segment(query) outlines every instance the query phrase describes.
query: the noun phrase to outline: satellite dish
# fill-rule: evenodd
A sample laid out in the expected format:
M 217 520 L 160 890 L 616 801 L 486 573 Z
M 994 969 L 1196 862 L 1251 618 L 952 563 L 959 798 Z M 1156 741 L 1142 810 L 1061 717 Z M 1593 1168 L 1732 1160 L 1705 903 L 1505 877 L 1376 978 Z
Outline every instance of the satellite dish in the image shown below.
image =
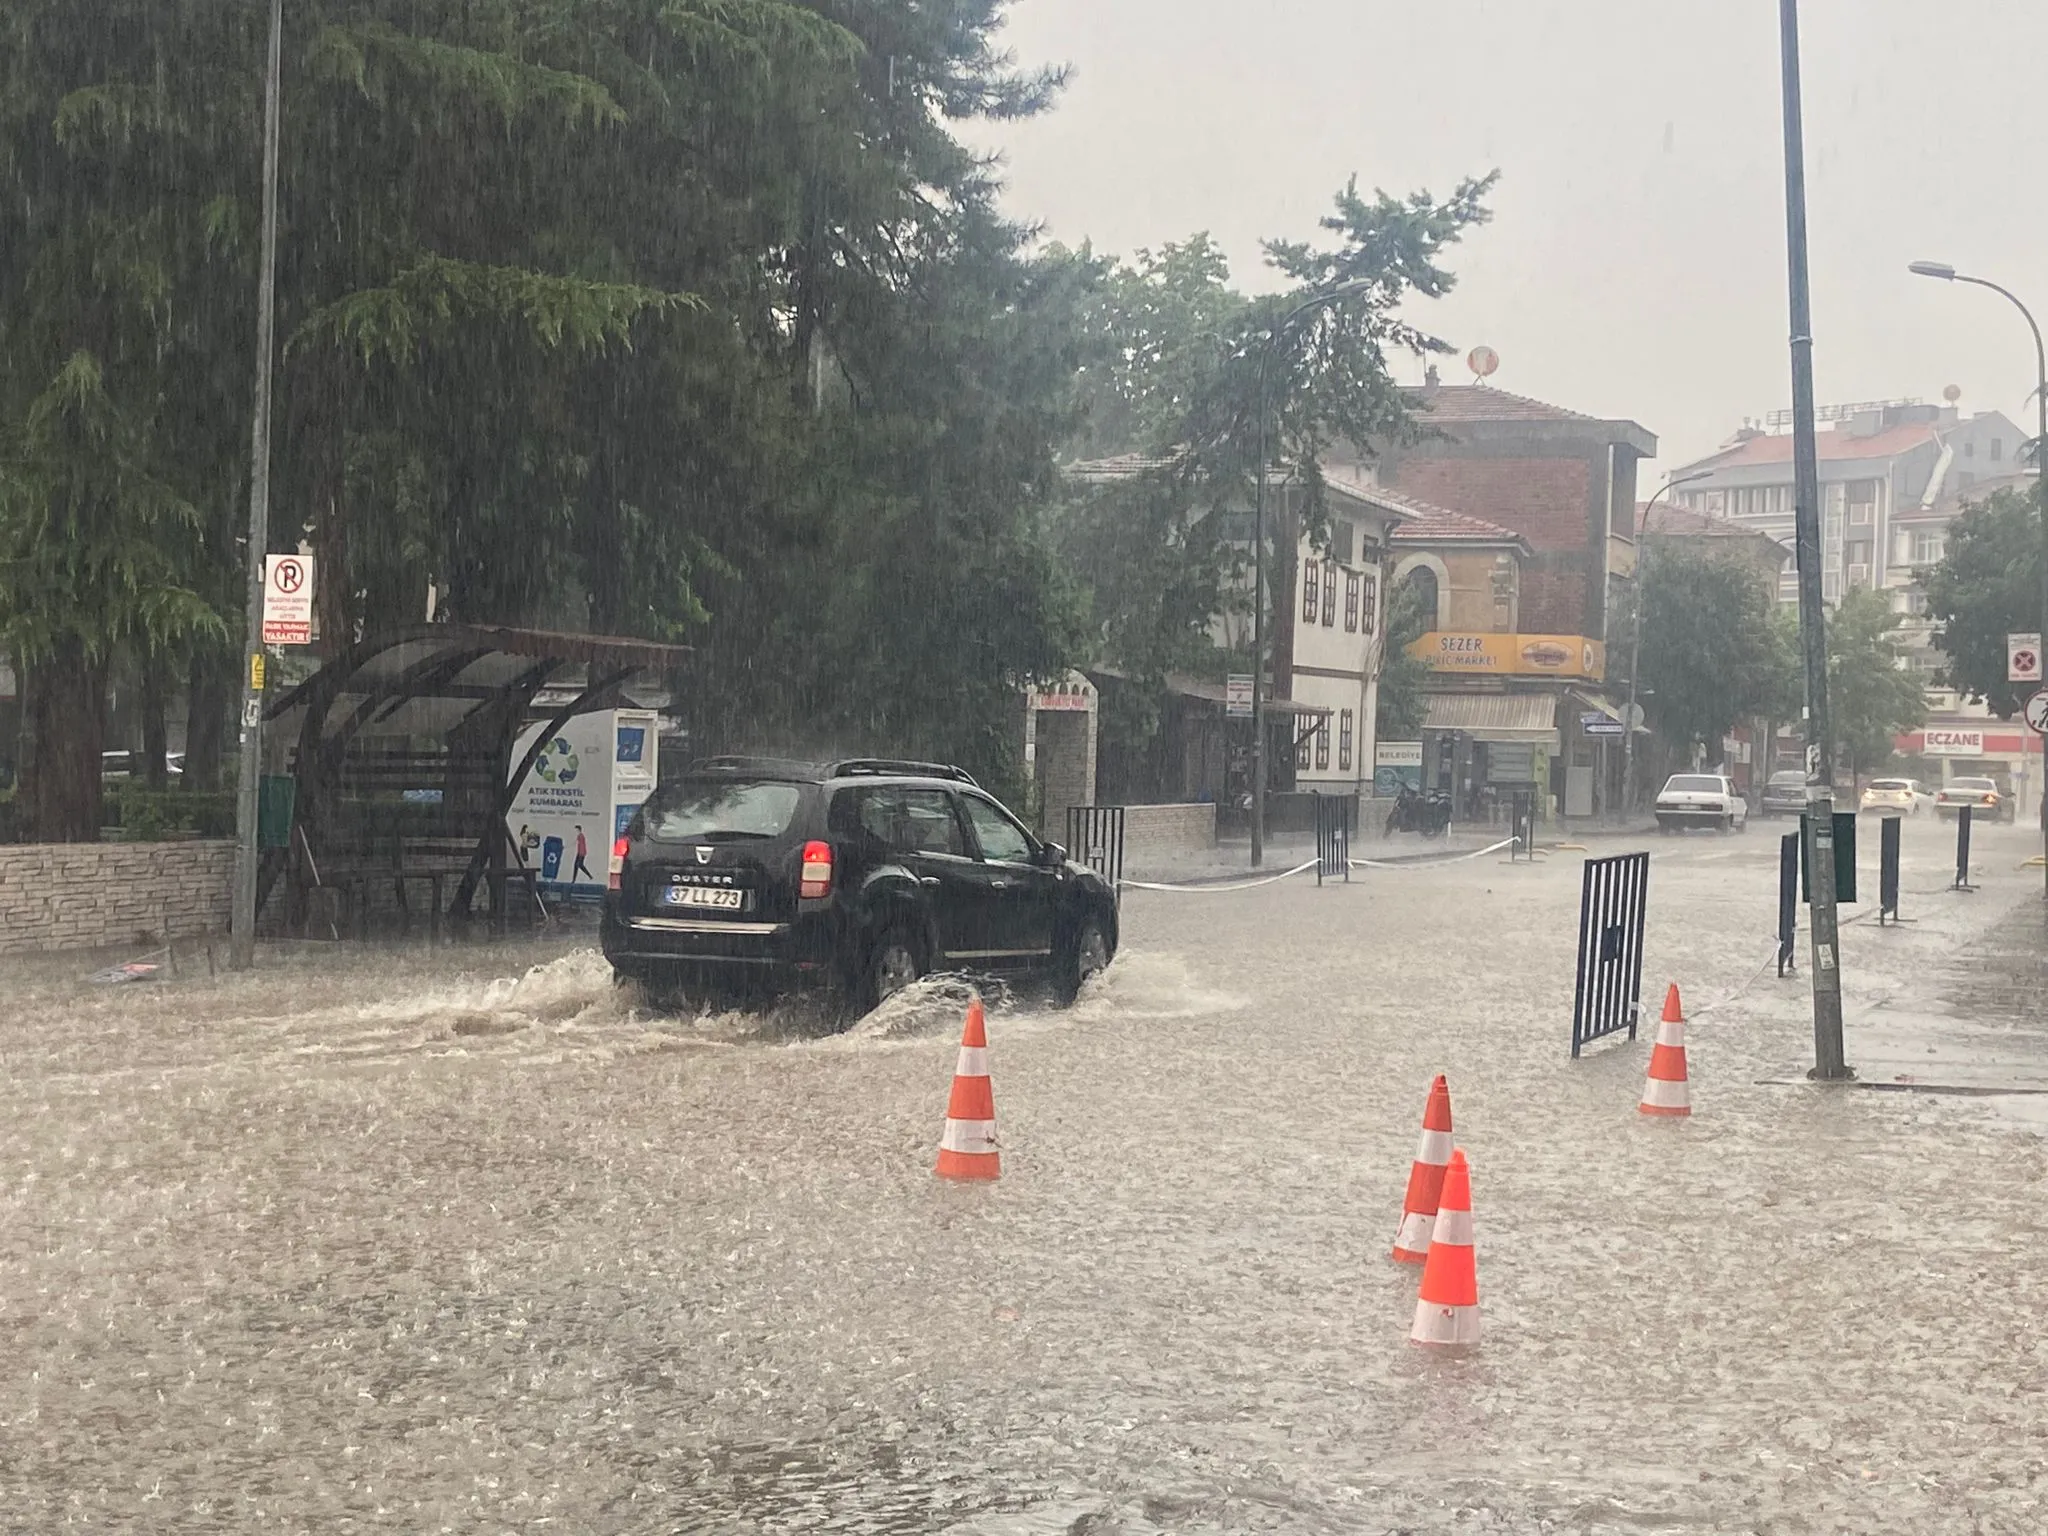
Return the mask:
M 1960 399 L 1962 391 L 1959 385 L 1951 383 L 1943 389 L 1943 398 L 1948 404 L 1953 405 Z
M 1472 349 L 1467 358 L 1468 366 L 1478 379 L 1482 380 L 1493 374 L 1499 366 L 1499 356 L 1492 348 L 1482 345 Z

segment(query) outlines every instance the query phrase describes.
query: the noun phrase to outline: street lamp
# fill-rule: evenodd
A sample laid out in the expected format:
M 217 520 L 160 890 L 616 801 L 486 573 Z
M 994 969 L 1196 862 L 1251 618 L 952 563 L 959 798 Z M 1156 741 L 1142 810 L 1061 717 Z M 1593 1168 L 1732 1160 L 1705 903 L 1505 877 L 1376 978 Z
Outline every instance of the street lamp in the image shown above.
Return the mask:
M 1635 803 L 1634 756 L 1637 710 L 1640 643 L 1645 611 L 1645 583 L 1648 551 L 1647 528 L 1650 513 L 1660 499 L 1676 487 L 1710 478 L 1711 471 L 1700 470 L 1670 478 L 1654 493 L 1643 509 L 1636 536 L 1635 612 L 1632 626 L 1628 700 L 1624 721 L 1623 817 L 1632 812 Z
M 2041 630 L 2048 637 L 2048 347 L 2044 347 L 2042 331 L 2027 307 L 2015 294 L 1995 282 L 1961 273 L 1951 264 L 1915 260 L 1907 268 L 1912 274 L 1987 288 L 2003 296 L 2021 313 L 2032 333 L 2037 355 L 2037 402 L 2039 430 L 2035 445 L 2038 497 L 2042 516 Z M 2044 894 L 2048 894 L 2048 738 L 2044 738 L 2044 767 L 2040 809 L 2044 862 Z
M 1281 337 L 1302 317 L 1349 296 L 1377 286 L 1376 279 L 1353 279 L 1323 290 L 1285 314 L 1269 328 L 1259 345 L 1256 404 L 1258 417 L 1254 542 L 1254 648 L 1252 682 L 1252 706 L 1254 731 L 1251 840 L 1251 862 L 1254 869 L 1262 864 L 1264 851 L 1265 805 L 1268 773 L 1263 673 L 1265 654 L 1265 502 L 1268 450 L 1268 418 L 1267 399 L 1270 357 Z

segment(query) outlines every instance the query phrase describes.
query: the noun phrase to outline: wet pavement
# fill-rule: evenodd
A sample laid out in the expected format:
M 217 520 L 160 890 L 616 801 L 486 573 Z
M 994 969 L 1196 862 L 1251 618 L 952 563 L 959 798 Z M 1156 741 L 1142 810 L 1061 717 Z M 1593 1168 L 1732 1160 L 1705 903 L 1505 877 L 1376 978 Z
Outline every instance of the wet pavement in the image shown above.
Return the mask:
M 1690 1008 L 1694 1118 L 1660 1123 L 1636 1115 L 1648 1038 L 1567 1059 L 1579 855 L 1370 871 L 1349 885 L 1129 896 L 1125 954 L 1074 1010 L 1002 1001 L 990 1022 L 1004 1180 L 960 1189 L 930 1177 L 964 994 L 943 981 L 835 1038 L 804 1011 L 673 1021 L 639 1008 L 574 934 L 536 950 L 293 948 L 252 976 L 93 987 L 72 961 L 10 962 L 0 1064 L 0 1528 L 157 1531 L 1140 1532 L 2038 1532 L 2048 1505 L 2041 1139 L 2000 1100 L 1771 1083 L 1811 1057 L 1805 981 L 1772 975 L 1776 846 L 1751 836 L 1653 839 L 1646 997 L 1679 980 Z M 1907 927 L 1852 921 L 1842 940 L 1853 1028 L 1940 1050 L 1969 1024 L 2026 1034 L 2031 1003 L 2003 1001 L 2025 947 L 2002 936 L 2040 894 L 2023 833 L 1978 831 L 1982 890 L 1946 894 L 1947 832 L 1907 827 Z M 1433 1358 L 1406 1343 L 1417 1276 L 1386 1261 L 1429 1075 L 1445 1070 L 1473 1170 L 1485 1343 L 1468 1359 Z

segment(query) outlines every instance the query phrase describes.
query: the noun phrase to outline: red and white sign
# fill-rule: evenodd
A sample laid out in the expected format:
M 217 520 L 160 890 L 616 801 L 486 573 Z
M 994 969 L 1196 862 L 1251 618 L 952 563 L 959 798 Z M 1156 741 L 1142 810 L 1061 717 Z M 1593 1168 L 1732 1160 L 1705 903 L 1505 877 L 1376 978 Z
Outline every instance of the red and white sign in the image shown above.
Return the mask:
M 1960 730 L 1929 727 L 1924 731 L 1924 752 L 1929 755 L 1982 756 L 1985 750 L 1984 733 L 1980 730 Z
M 273 554 L 266 557 L 262 639 L 265 645 L 311 644 L 315 564 L 310 556 L 295 554 Z
M 2007 637 L 2008 651 L 2008 682 L 2037 683 L 2043 681 L 2042 635 L 2038 633 L 2009 633 Z
M 2048 735 L 2048 688 L 2031 695 L 2024 706 L 2024 717 L 2027 724 L 2037 733 Z

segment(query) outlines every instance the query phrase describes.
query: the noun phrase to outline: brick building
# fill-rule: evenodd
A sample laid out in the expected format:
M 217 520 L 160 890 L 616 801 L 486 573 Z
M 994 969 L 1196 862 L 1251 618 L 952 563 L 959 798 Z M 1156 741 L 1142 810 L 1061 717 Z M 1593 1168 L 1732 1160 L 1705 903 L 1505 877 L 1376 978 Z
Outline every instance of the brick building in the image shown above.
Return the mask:
M 1483 385 L 1449 386 L 1431 382 L 1413 396 L 1421 439 L 1388 447 L 1371 466 L 1379 484 L 1395 499 L 1480 520 L 1516 542 L 1492 552 L 1511 554 L 1513 593 L 1503 629 L 1497 606 L 1482 608 L 1485 625 L 1434 630 L 1417 649 L 1442 677 L 1432 689 L 1427 741 L 1437 738 L 1438 782 L 1449 764 L 1450 788 L 1475 809 L 1485 808 L 1495 755 L 1485 744 L 1537 748 L 1537 781 L 1566 815 L 1593 816 L 1614 802 L 1620 775 L 1619 709 L 1607 680 L 1606 644 L 1617 584 L 1632 581 L 1635 565 L 1634 518 L 1638 462 L 1656 454 L 1656 438 L 1634 421 L 1598 418 Z M 1416 535 L 1397 565 L 1397 579 L 1411 578 L 1442 552 Z M 1464 548 L 1471 542 L 1450 535 L 1437 542 Z

